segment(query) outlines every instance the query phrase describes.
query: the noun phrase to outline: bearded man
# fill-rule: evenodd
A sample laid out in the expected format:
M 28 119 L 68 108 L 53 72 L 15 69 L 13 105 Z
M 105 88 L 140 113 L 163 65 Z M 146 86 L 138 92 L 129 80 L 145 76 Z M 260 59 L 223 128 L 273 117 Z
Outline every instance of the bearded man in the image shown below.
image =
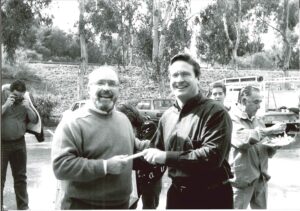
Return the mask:
M 127 155 L 133 154 L 135 137 L 131 124 L 127 117 L 122 113 L 114 109 L 119 93 L 119 79 L 117 74 L 112 68 L 103 66 L 92 72 L 89 76 L 89 81 L 88 86 L 90 98 L 90 102 L 85 106 L 75 111 L 71 117 L 62 121 L 56 129 L 52 149 L 52 162 L 54 173 L 58 180 L 62 180 L 63 198 L 61 202 L 61 209 L 128 209 L 129 205 L 130 194 L 132 189 L 131 179 L 132 166 L 132 162 L 124 159 Z

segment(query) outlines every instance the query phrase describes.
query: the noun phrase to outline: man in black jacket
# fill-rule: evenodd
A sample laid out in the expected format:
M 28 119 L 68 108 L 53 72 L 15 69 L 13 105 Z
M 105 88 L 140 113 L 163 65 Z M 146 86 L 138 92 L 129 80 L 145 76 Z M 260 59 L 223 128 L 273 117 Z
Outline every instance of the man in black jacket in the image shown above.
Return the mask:
M 165 164 L 168 168 L 168 175 L 172 180 L 172 184 L 168 190 L 167 199 L 167 209 L 228 209 L 233 208 L 233 199 L 232 188 L 228 181 L 232 176 L 227 160 L 229 154 L 232 128 L 232 123 L 230 118 L 224 107 L 212 100 L 208 99 L 199 92 L 200 65 L 187 54 L 179 54 L 172 58 L 169 66 L 170 82 L 171 89 L 176 99 L 175 105 L 166 111 L 159 122 L 157 131 L 152 140 L 152 148 L 145 150 L 144 158 L 149 162 L 153 164 Z

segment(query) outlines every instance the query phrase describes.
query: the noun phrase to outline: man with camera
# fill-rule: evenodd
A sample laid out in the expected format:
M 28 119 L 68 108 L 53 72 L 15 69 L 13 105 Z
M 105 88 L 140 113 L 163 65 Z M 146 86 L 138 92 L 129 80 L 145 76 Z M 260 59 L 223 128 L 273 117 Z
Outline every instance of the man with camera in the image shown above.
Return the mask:
M 28 209 L 28 199 L 27 186 L 26 165 L 27 159 L 25 139 L 24 136 L 26 132 L 27 124 L 31 123 L 36 124 L 39 120 L 38 115 L 30 102 L 29 98 L 24 97 L 26 90 L 25 83 L 19 80 L 15 80 L 11 85 L 2 85 L 2 96 L 1 134 L 1 206 L 3 210 L 3 191 L 6 178 L 6 174 L 8 163 L 10 164 L 14 181 L 14 187 L 17 205 L 17 209 Z

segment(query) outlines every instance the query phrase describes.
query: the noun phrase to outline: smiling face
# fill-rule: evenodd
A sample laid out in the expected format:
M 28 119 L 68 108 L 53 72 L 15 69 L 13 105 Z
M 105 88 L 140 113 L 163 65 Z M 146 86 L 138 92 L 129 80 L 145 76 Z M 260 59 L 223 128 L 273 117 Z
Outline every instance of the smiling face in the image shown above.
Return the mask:
M 220 103 L 223 104 L 224 104 L 225 97 L 225 93 L 224 93 L 222 88 L 220 87 L 216 87 L 212 89 L 211 92 L 211 99 L 215 100 Z
M 114 70 L 107 68 L 103 68 L 105 69 L 96 70 L 92 73 L 91 74 L 89 80 L 89 92 L 90 98 L 94 104 L 97 109 L 108 112 L 108 111 L 112 110 L 116 102 L 119 95 L 119 80 L 117 74 Z
M 170 78 L 170 86 L 172 91 L 175 96 L 177 101 L 181 101 L 182 104 L 184 104 L 190 99 L 195 96 L 199 93 L 199 87 L 198 85 L 199 81 L 195 75 L 193 68 L 193 66 L 188 63 L 184 61 L 178 60 L 173 63 L 169 68 Z

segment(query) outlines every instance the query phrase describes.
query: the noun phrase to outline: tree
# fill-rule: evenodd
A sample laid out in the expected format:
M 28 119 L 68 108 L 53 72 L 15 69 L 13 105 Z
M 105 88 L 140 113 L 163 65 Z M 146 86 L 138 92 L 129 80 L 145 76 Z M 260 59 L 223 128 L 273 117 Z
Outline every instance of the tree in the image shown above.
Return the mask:
M 115 54 L 112 52 L 108 52 L 111 50 L 106 47 L 110 44 L 113 35 L 117 35 L 119 42 L 120 49 L 116 50 L 121 53 L 122 63 L 124 66 L 133 63 L 134 42 L 134 38 L 136 34 L 137 28 L 136 22 L 140 20 L 136 17 L 138 16 L 138 10 L 142 2 L 141 0 L 133 0 L 129 1 L 121 0 L 110 0 L 112 1 L 104 0 L 89 0 L 86 6 L 87 19 L 86 20 L 87 24 L 91 27 L 87 30 L 94 31 L 95 35 L 100 37 L 101 46 L 103 47 L 103 53 L 108 54 L 108 53 Z
M 82 100 L 84 96 L 84 76 L 87 70 L 88 64 L 87 48 L 86 46 L 85 27 L 84 15 L 85 11 L 85 0 L 79 0 L 79 8 L 80 12 L 79 19 L 79 31 L 80 41 L 81 57 L 80 61 L 81 61 L 79 70 L 78 75 L 78 99 Z
M 232 13 L 230 14 L 229 15 L 228 11 L 233 11 L 233 8 L 229 8 L 229 7 L 226 0 L 222 0 L 217 2 L 223 3 L 224 7 L 221 7 L 222 13 L 222 20 L 224 28 L 225 36 L 227 39 L 228 47 L 231 51 L 233 63 L 235 67 L 236 71 L 237 69 L 237 51 L 239 47 L 240 43 L 241 31 L 241 15 L 242 5 L 241 0 L 235 0 L 233 5 L 234 5 L 236 9 L 235 16 L 234 20 L 232 21 L 233 23 L 231 28 L 234 33 L 234 38 L 230 37 L 229 34 L 229 29 L 230 25 L 228 25 L 227 18 L 228 20 L 230 15 L 232 18 Z
M 17 0 L 5 0 L 1 2 L 1 11 L 3 27 L 3 40 L 4 50 L 6 51 L 8 60 L 10 63 L 14 63 L 15 59 L 14 57 L 16 49 L 20 46 L 20 38 L 24 36 L 30 28 L 32 24 L 41 24 L 43 23 L 50 24 L 51 22 L 50 18 L 42 16 L 40 10 L 48 6 L 51 0 L 29 0 L 25 1 Z
M 235 1 L 218 1 L 220 2 L 208 6 L 204 11 L 200 13 L 201 25 L 200 33 L 197 37 L 197 43 L 198 55 L 205 61 L 212 64 L 216 62 L 222 64 L 227 64 L 232 60 L 236 69 L 238 57 L 242 56 L 248 53 L 253 53 L 253 49 L 256 52 L 261 50 L 263 46 L 259 38 L 251 41 L 249 31 L 249 29 L 241 24 L 241 19 L 250 19 L 251 17 L 247 17 L 248 12 L 252 6 L 243 2 L 243 6 Z M 233 6 L 237 4 L 240 5 L 236 8 Z M 258 32 L 264 30 L 259 28 Z
M 191 37 L 191 33 L 188 29 L 187 17 L 190 6 L 190 0 L 181 1 L 177 0 L 173 1 L 169 1 L 163 2 L 159 0 L 153 0 L 153 44 L 152 61 L 154 70 L 153 74 L 156 74 L 159 85 L 159 91 L 161 96 L 164 96 L 165 85 L 164 82 L 164 74 L 168 71 L 165 71 L 171 56 L 175 55 L 174 54 L 184 50 L 184 48 L 189 46 L 190 41 Z
M 286 76 L 288 76 L 288 70 L 290 67 L 290 62 L 293 51 L 293 48 L 297 48 L 296 44 L 299 38 L 298 32 L 294 30 L 296 30 L 296 25 L 299 24 L 299 2 L 296 0 L 282 0 L 284 1 L 277 0 L 273 0 L 269 2 L 277 7 L 272 10 L 274 16 L 266 16 L 265 13 L 261 14 L 259 17 L 260 22 L 266 25 L 274 30 L 278 33 L 282 40 L 282 46 L 281 55 L 278 55 L 277 57 L 279 61 L 279 67 L 282 68 Z M 296 50 L 293 52 L 297 52 Z
M 200 33 L 198 37 L 198 52 L 200 56 L 211 63 L 218 62 L 222 64 L 228 64 L 230 60 L 236 66 L 238 57 L 243 55 L 256 53 L 263 50 L 260 37 L 262 33 L 266 33 L 270 27 L 279 32 L 283 39 L 284 46 L 283 54 L 285 70 L 288 66 L 288 63 L 290 56 L 293 43 L 297 42 L 295 33 L 291 33 L 298 22 L 298 2 L 295 0 L 289 3 L 289 0 L 272 0 L 268 1 L 258 0 L 249 1 L 233 0 L 218 0 L 216 3 L 209 5 L 209 7 L 200 13 L 201 22 L 202 24 Z M 277 28 L 272 24 L 277 23 Z

